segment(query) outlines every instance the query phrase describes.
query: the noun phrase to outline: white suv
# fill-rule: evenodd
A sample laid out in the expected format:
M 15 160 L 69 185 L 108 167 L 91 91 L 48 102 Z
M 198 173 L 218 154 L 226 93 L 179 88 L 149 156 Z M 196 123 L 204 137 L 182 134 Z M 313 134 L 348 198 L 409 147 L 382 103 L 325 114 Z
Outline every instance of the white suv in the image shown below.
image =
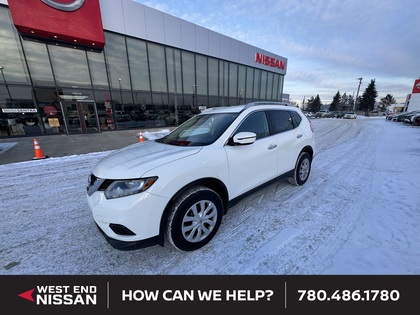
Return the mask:
M 283 103 L 267 102 L 257 102 L 239 106 L 210 108 L 191 118 L 163 138 L 152 141 L 139 142 L 111 153 L 94 167 L 87 188 L 87 200 L 97 226 L 111 245 L 119 250 L 129 250 L 158 244 L 163 245 L 166 238 L 177 249 L 187 251 L 199 249 L 214 237 L 229 206 L 250 191 L 280 177 L 287 178 L 293 185 L 302 185 L 307 181 L 315 153 L 315 139 L 313 126 L 300 109 Z

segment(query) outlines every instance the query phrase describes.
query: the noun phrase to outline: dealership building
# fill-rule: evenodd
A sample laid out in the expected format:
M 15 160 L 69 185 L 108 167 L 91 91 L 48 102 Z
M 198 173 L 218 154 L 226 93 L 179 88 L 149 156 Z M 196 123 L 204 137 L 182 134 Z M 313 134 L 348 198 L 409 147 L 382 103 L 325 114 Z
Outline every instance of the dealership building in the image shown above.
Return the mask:
M 135 128 L 140 129 L 178 125 L 204 108 L 242 104 L 252 101 L 282 101 L 284 80 L 288 59 L 146 6 L 132 0 L 0 0 L 0 137 L 55 134 L 75 134 L 108 131 Z

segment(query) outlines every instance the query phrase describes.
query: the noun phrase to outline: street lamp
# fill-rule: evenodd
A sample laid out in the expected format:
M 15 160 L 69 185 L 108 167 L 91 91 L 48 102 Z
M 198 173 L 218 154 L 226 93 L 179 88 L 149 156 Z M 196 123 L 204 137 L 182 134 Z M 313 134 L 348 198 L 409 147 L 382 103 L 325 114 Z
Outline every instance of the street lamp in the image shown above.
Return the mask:
M 196 98 L 197 94 L 198 85 L 194 85 L 196 84 L 192 85 L 193 95 L 192 94 L 193 102 L 193 109 L 195 109 Z
M 10 91 L 6 80 L 3 72 L 4 67 L 0 65 L 0 69 L 3 80 L 5 84 L 6 89 L 10 100 L 12 103 L 12 99 Z
M 120 78 L 118 79 L 119 83 L 120 98 L 121 106 L 123 103 L 122 94 L 122 90 L 121 83 L 122 79 Z
M 356 112 L 357 108 L 356 104 L 357 106 L 357 104 L 359 92 L 361 83 L 362 83 L 362 77 L 361 77 L 356 80 L 359 80 L 358 89 L 357 88 L 356 98 L 354 104 L 354 106 L 353 111 Z
M 240 105 L 243 98 L 243 91 L 245 91 L 241 88 L 239 89 L 238 98 L 238 104 Z

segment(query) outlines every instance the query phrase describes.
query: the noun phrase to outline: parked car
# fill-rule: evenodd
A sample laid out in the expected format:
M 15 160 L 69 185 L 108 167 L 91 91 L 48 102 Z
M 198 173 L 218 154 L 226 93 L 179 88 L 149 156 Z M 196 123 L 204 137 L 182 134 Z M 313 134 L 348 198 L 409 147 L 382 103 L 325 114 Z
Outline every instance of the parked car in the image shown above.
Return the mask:
M 420 113 L 420 110 L 415 110 L 407 112 L 406 112 L 401 116 L 401 120 L 405 123 L 409 123 L 410 124 L 412 123 L 411 118 L 416 115 Z
M 325 116 L 332 118 L 343 118 L 344 114 L 343 112 L 339 111 L 333 111 L 331 112 L 327 112 L 329 113 Z
M 317 112 L 316 111 L 315 116 L 317 118 L 324 118 L 326 116 L 327 112 L 326 110 L 321 110 Z
M 343 118 L 346 119 L 355 119 L 357 118 L 357 114 L 354 112 L 348 112 L 344 114 Z
M 277 178 L 287 178 L 292 185 L 304 185 L 308 179 L 311 169 L 311 164 L 316 152 L 314 130 L 312 124 L 299 108 L 282 103 L 258 102 L 239 106 L 209 108 L 191 118 L 164 137 L 156 140 L 136 143 L 116 151 L 99 161 L 90 174 L 87 189 L 87 201 L 97 225 L 109 243 L 117 249 L 128 250 L 159 244 L 163 246 L 165 238 L 177 249 L 187 251 L 199 249 L 214 237 L 229 206 L 251 191 Z
M 411 117 L 411 124 L 413 125 L 420 126 L 420 113 L 416 114 Z

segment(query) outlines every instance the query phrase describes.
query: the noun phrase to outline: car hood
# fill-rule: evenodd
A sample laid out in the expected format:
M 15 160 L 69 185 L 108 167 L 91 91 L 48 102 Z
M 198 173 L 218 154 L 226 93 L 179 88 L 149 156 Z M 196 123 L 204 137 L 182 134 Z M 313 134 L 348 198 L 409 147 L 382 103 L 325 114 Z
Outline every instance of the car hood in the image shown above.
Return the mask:
M 138 143 L 125 147 L 113 152 L 104 158 L 94 167 L 92 172 L 96 177 L 110 179 L 120 179 L 139 178 L 152 169 L 181 158 L 195 154 L 200 151 L 201 147 L 188 147 L 163 144 L 155 141 L 145 141 L 147 142 Z

